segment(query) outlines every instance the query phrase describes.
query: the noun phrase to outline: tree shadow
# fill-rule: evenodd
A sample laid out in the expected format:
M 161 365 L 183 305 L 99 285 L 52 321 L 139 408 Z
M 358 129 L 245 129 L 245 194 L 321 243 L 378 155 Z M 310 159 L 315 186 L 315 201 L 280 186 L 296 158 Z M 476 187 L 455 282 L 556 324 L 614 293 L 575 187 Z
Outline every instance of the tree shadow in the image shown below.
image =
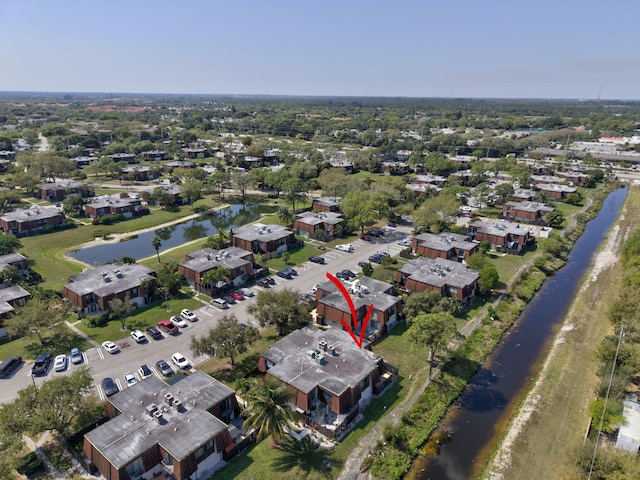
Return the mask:
M 503 392 L 492 387 L 498 382 L 498 378 L 490 370 L 482 367 L 467 386 L 456 403 L 460 407 L 470 411 L 481 412 L 486 412 L 494 410 L 501 410 L 505 408 L 508 402 Z
M 322 447 L 308 436 L 306 436 L 300 440 L 296 440 L 288 436 L 282 444 L 278 455 L 272 462 L 273 467 L 276 471 L 289 473 L 288 478 L 332 478 L 331 471 L 336 464 L 341 463 L 333 457 L 333 451 Z M 294 477 L 290 476 L 294 473 Z

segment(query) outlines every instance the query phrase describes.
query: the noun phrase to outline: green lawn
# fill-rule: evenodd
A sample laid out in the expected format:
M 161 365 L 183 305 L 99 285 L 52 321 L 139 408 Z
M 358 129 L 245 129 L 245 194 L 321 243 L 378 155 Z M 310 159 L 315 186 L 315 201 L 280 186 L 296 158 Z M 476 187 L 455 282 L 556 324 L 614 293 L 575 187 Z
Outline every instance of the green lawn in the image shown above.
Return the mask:
M 77 347 L 84 350 L 93 346 L 90 343 L 79 336 L 75 335 L 68 339 L 65 339 L 65 344 L 56 343 L 56 338 L 50 338 L 45 347 L 39 345 L 37 337 L 32 335 L 32 336 L 23 337 L 12 341 L 0 344 L 0 359 L 4 359 L 16 355 L 22 356 L 25 360 L 30 359 L 34 359 L 41 350 L 55 355 L 64 353 L 68 354 L 71 347 Z M 47 339 L 46 334 L 43 338 Z
M 32 268 L 43 277 L 42 287 L 60 291 L 67 282 L 68 277 L 81 271 L 82 267 L 77 263 L 67 260 L 63 256 L 67 251 L 71 251 L 75 246 L 91 241 L 98 237 L 103 237 L 112 234 L 126 233 L 155 226 L 182 218 L 193 213 L 192 209 L 187 205 L 173 211 L 155 210 L 149 215 L 121 222 L 111 225 L 87 225 L 48 234 L 44 234 L 20 239 L 23 245 L 18 251 L 35 262 Z
M 140 308 L 130 315 L 125 319 L 127 330 L 125 331 L 121 330 L 121 322 L 118 320 L 113 320 L 103 327 L 95 327 L 91 328 L 87 326 L 82 322 L 78 323 L 76 327 L 97 342 L 101 343 L 107 340 L 113 341 L 128 336 L 131 330 L 138 329 L 143 330 L 150 326 L 155 326 L 159 320 L 167 319 L 173 315 L 179 315 L 181 310 L 185 308 L 194 309 L 199 306 L 199 302 L 195 299 L 187 294 L 181 293 L 176 297 L 166 301 L 159 300 L 148 306 Z

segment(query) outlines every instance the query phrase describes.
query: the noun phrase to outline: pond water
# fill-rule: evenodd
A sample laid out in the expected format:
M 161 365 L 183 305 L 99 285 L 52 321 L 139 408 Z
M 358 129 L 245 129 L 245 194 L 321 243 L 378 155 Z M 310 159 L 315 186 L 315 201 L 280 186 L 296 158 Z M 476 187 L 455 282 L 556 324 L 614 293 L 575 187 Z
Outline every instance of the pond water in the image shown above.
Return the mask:
M 513 408 L 526 392 L 541 366 L 541 361 L 552 339 L 555 327 L 562 321 L 569 307 L 594 254 L 602 243 L 608 230 L 617 218 L 626 197 L 627 189 L 621 188 L 611 193 L 605 200 L 597 217 L 588 223 L 585 230 L 574 246 L 564 267 L 548 280 L 523 312 L 519 320 L 488 360 L 473 378 L 456 403 L 456 408 L 447 418 L 436 436 L 440 441 L 436 455 L 418 456 L 408 477 L 412 479 L 451 480 L 478 478 L 506 430 Z
M 140 259 L 155 255 L 156 251 L 151 244 L 151 239 L 156 236 L 160 238 L 162 243 L 160 251 L 179 246 L 185 243 L 214 234 L 221 230 L 225 231 L 258 220 L 264 213 L 273 213 L 279 207 L 268 207 L 257 205 L 245 206 L 241 204 L 233 204 L 226 208 L 207 213 L 195 219 L 165 227 L 133 236 L 120 242 L 94 246 L 74 251 L 66 254 L 70 257 L 92 265 L 98 265 L 127 256 Z

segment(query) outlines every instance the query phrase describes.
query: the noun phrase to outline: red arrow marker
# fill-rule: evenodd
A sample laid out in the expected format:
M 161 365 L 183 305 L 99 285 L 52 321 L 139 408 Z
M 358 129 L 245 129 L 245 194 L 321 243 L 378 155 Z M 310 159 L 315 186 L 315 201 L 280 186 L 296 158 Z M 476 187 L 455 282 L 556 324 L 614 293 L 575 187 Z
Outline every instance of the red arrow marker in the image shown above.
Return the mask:
M 354 305 L 349 293 L 341 282 L 333 275 L 327 272 L 326 275 L 328 279 L 336 285 L 346 300 L 350 309 L 355 328 L 358 329 L 358 321 Z M 357 338 L 350 326 L 346 323 L 344 319 L 341 320 L 342 324 L 359 348 L 362 348 L 363 340 L 367 325 L 373 310 L 373 304 L 370 304 L 364 319 L 360 335 Z

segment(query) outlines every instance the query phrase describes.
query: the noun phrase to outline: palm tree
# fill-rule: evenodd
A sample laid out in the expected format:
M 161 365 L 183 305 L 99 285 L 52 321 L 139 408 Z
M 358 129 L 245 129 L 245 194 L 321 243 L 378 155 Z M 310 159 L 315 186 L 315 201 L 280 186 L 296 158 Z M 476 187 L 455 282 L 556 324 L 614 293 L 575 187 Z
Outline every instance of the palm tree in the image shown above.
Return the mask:
M 280 207 L 277 214 L 280 221 L 286 225 L 290 225 L 294 222 L 295 218 L 294 214 L 289 208 L 285 207 Z
M 160 263 L 159 250 L 162 244 L 161 245 L 161 240 L 158 236 L 154 236 L 151 241 L 151 243 L 153 247 L 156 251 L 158 262 L 159 263 Z
M 218 283 L 223 281 L 231 275 L 231 269 L 225 268 L 219 266 L 206 272 L 202 277 L 201 284 L 206 287 L 212 288 L 218 285 Z
M 283 424 L 294 419 L 293 412 L 286 404 L 292 399 L 293 394 L 289 389 L 273 380 L 267 380 L 260 385 L 255 386 L 248 391 L 245 397 L 247 402 L 247 406 L 243 412 L 243 416 L 248 415 L 243 425 L 257 430 L 258 438 L 261 439 L 270 434 L 278 441 L 283 438 L 285 434 Z

